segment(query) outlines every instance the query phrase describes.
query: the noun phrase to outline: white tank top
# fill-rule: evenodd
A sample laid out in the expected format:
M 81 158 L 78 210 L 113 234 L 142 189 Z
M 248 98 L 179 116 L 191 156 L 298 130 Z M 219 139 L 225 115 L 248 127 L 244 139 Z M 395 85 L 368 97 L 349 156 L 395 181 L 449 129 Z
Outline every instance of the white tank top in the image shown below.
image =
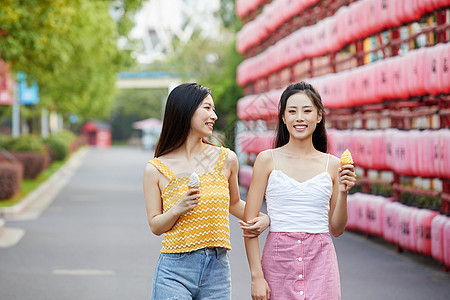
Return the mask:
M 270 231 L 275 232 L 295 232 L 318 233 L 325 233 L 329 232 L 329 228 L 328 213 L 330 208 L 329 204 L 333 189 L 333 183 L 331 177 L 327 171 L 329 160 L 329 153 L 326 168 L 323 172 L 304 182 L 300 182 L 288 176 L 280 170 L 276 170 L 275 165 L 275 160 L 272 153 L 274 167 L 269 176 L 265 194 L 268 213 L 270 217 Z

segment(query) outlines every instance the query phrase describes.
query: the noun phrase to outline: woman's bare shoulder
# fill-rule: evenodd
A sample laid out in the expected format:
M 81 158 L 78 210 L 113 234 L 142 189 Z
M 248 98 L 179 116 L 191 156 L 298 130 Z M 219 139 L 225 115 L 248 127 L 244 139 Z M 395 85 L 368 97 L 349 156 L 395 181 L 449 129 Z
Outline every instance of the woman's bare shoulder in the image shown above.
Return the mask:
M 330 158 L 330 161 L 329 162 L 331 166 L 335 166 L 339 167 L 340 165 L 340 159 L 337 157 L 331 154 L 329 154 Z
M 257 160 L 258 160 L 262 162 L 272 161 L 272 155 L 273 157 L 272 151 L 274 151 L 274 149 L 268 149 L 261 152 L 257 155 Z
M 160 175 L 162 175 L 161 173 L 156 166 L 149 162 L 145 165 L 144 170 L 144 176 L 149 179 L 158 179 Z
M 255 171 L 255 167 L 258 171 L 262 171 L 263 173 L 267 173 L 273 170 L 273 164 L 272 151 L 271 149 L 260 152 L 257 156 L 254 165 L 254 169 Z
M 238 164 L 238 159 L 236 153 L 232 150 L 227 148 L 228 152 L 226 159 L 226 163 L 229 164 Z
M 335 156 L 330 154 L 329 163 L 328 168 L 330 173 L 333 174 L 332 178 L 334 178 L 334 174 L 338 174 L 337 173 L 340 167 L 340 159 Z

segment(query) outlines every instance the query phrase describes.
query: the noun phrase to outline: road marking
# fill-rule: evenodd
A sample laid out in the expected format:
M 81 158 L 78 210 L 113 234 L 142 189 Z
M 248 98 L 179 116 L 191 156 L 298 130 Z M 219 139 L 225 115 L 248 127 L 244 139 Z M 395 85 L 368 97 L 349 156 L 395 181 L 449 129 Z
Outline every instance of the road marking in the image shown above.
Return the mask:
M 55 269 L 54 271 L 53 269 L 53 274 L 58 275 L 65 275 L 84 276 L 96 276 L 115 275 L 115 273 L 113 270 L 109 270 L 89 269 Z
M 10 247 L 15 245 L 21 240 L 25 233 L 25 229 L 15 228 L 4 228 L 3 230 L 3 234 L 0 235 L 0 248 L 5 248 Z

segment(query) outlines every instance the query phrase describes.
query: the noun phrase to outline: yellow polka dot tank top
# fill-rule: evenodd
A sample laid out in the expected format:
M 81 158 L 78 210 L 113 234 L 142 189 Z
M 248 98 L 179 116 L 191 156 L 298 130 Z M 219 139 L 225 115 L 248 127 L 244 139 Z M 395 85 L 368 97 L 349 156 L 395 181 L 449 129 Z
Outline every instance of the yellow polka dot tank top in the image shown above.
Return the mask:
M 172 253 L 189 252 L 208 247 L 223 247 L 229 250 L 231 249 L 230 240 L 229 215 L 229 192 L 228 181 L 222 172 L 222 169 L 229 151 L 227 148 L 221 148 L 219 157 L 213 170 L 207 173 L 199 174 L 201 195 L 198 205 L 190 211 L 180 216 L 172 228 L 166 232 L 162 244 L 161 253 Z M 185 195 L 188 190 L 188 185 L 189 177 L 178 177 L 157 158 L 155 158 L 148 162 L 153 165 L 163 174 L 169 179 L 169 183 L 164 189 L 161 196 L 163 207 L 163 213 L 168 211 L 171 208 Z

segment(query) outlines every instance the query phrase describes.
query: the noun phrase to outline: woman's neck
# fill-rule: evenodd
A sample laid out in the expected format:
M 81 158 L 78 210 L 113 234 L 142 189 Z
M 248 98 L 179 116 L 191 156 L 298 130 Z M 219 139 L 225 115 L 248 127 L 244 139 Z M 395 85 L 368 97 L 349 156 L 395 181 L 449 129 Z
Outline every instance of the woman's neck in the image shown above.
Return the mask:
M 314 155 L 317 151 L 314 147 L 312 141 L 312 139 L 302 140 L 291 138 L 287 144 L 283 147 L 287 152 L 302 156 L 303 157 Z
M 207 146 L 204 142 L 203 144 L 202 138 L 190 136 L 189 135 L 184 144 L 177 149 L 178 154 L 182 156 L 185 156 L 188 161 L 192 159 L 193 156 L 197 156 L 201 153 L 205 151 L 206 151 Z

